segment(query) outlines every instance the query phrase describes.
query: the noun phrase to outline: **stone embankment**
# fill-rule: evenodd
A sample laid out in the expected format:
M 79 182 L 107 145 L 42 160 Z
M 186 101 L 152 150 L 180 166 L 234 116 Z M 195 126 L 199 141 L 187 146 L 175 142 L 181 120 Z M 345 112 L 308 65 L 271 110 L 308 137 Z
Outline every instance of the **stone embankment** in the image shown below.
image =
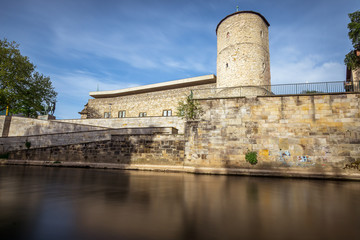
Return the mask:
M 9 159 L 1 161 L 6 164 L 29 164 L 33 165 L 93 167 L 147 170 L 187 172 L 195 173 L 293 177 L 345 179 L 360 179 L 359 163 L 360 159 L 360 93 L 343 93 L 341 94 L 327 94 L 246 98 L 210 99 L 198 99 L 205 113 L 201 120 L 187 123 L 185 129 L 185 135 L 178 134 L 175 128 L 165 128 L 111 129 L 38 135 L 34 136 L 0 138 L 0 144 L 3 153 L 7 151 Z M 258 164 L 252 165 L 245 161 L 248 152 L 256 152 Z M 31 146 L 26 150 L 25 141 L 31 142 Z M 4 146 L 15 146 L 12 150 Z M 15 148 L 20 144 L 22 148 Z

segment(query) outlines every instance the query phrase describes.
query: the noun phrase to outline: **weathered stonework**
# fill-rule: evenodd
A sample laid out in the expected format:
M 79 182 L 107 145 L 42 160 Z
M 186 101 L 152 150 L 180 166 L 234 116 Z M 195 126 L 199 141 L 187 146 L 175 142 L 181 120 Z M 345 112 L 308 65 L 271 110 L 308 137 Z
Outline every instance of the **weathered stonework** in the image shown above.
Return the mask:
M 108 166 L 129 169 L 170 169 L 177 171 L 225 174 L 320 177 L 359 179 L 360 175 L 358 169 L 344 167 L 347 165 L 352 166 L 360 161 L 360 94 L 356 93 L 330 94 L 279 96 L 249 98 L 201 99 L 199 101 L 205 113 L 199 121 L 186 122 L 185 135 L 178 135 L 176 130 L 165 130 L 160 134 L 161 129 L 154 128 L 151 132 L 145 132 L 144 128 L 124 130 L 120 129 L 35 136 L 2 138 L 3 144 L 23 145 L 22 149 L 13 149 L 8 157 L 15 160 L 9 164 L 16 164 L 16 158 L 22 164 L 27 164 L 33 160 L 35 164 L 53 164 L 58 161 L 81 166 L 85 163 L 93 166 Z M 251 165 L 245 161 L 245 155 L 251 151 L 257 152 L 258 165 Z M 24 149 L 24 141 L 34 142 L 30 149 Z M 128 167 L 120 166 L 115 164 L 124 164 Z M 21 139 L 12 143 L 12 139 Z
M 258 13 L 249 11 L 241 11 L 230 15 L 224 18 L 219 24 L 217 28 L 217 88 L 241 86 L 247 86 L 270 85 L 270 64 L 269 49 L 268 28 L 269 24 L 263 16 Z M 251 91 L 257 91 L 256 88 Z M 260 91 L 258 95 L 262 95 Z
M 0 138 L 0 154 L 6 153 L 12 151 L 27 149 L 25 143 L 27 142 L 31 143 L 30 149 L 38 148 L 42 148 L 67 145 L 84 143 L 97 142 L 101 141 L 110 140 L 112 135 L 133 135 L 156 134 L 176 134 L 178 133 L 177 129 L 173 128 L 157 127 L 152 127 L 148 128 L 123 128 L 117 129 L 95 130 L 91 131 L 69 132 L 48 134 L 25 136 L 19 136 L 3 138 Z
M 303 96 L 285 96 L 248 98 L 216 99 L 199 100 L 206 113 L 201 121 L 189 124 L 186 133 L 187 140 L 185 165 L 194 166 L 229 167 L 251 167 L 245 160 L 246 152 L 253 151 L 257 152 L 259 162 L 258 166 L 277 167 L 283 166 L 288 167 L 343 167 L 346 162 L 360 161 L 360 94 L 329 94 L 327 95 Z
M 184 155 L 184 141 L 183 136 L 175 135 L 154 135 L 112 135 L 111 139 L 107 140 L 87 143 L 76 144 L 24 150 L 10 152 L 9 159 L 28 160 L 34 160 L 68 162 L 109 163 L 128 164 L 146 164 L 183 165 Z

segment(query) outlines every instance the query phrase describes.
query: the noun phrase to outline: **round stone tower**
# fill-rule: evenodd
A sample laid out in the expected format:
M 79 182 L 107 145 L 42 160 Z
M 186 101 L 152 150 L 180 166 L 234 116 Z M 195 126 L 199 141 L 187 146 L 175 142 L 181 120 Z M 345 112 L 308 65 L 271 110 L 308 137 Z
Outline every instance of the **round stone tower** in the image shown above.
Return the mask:
M 239 11 L 225 17 L 218 25 L 216 29 L 217 39 L 217 88 L 244 86 L 249 86 L 270 85 L 270 67 L 269 46 L 268 31 L 269 23 L 261 14 L 251 11 Z M 257 95 L 260 95 L 257 87 L 247 87 L 247 90 Z

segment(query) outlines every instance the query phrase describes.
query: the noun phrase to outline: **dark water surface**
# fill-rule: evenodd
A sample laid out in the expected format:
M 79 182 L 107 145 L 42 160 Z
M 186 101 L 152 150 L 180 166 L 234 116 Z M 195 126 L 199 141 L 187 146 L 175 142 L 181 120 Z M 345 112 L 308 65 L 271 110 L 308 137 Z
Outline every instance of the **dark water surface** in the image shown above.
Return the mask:
M 297 239 L 360 239 L 360 182 L 332 181 L 226 176 L 216 176 L 108 170 L 12 166 L 0 166 L 0 239 L 52 240 L 83 239 Z

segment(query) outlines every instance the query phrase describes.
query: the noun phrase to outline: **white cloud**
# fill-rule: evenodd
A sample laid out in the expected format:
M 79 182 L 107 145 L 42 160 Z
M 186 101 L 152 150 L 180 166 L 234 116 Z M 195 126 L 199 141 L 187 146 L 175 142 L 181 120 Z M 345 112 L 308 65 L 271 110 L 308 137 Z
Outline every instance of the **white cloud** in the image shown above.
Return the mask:
M 345 77 L 345 67 L 342 63 L 329 61 L 322 61 L 322 58 L 318 56 L 307 56 L 303 58 L 290 61 L 286 61 L 286 57 L 283 61 L 273 62 L 271 66 L 272 84 L 300 83 L 311 82 L 321 82 L 340 81 L 344 81 Z
M 128 83 L 115 81 L 112 79 L 108 79 L 103 77 L 99 77 L 94 74 L 88 72 L 82 71 L 75 71 L 61 74 L 52 74 L 52 81 L 58 94 L 58 101 L 55 114 L 59 119 L 78 118 L 81 116 L 77 113 L 82 110 L 84 105 L 85 105 L 90 97 L 89 94 L 90 91 L 96 91 L 99 85 L 99 90 L 112 90 L 125 88 L 137 86 L 137 84 Z

